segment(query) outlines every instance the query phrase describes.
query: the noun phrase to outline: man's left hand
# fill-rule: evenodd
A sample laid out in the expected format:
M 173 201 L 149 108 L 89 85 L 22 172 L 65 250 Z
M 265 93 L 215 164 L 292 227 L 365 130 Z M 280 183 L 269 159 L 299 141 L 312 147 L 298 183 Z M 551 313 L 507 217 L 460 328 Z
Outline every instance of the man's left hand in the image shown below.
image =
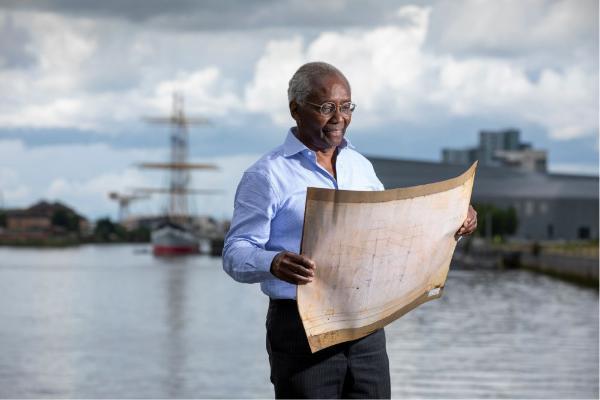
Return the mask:
M 473 207 L 470 204 L 468 212 L 467 217 L 463 224 L 457 232 L 456 234 L 460 236 L 470 235 L 476 230 L 477 226 L 477 213 Z

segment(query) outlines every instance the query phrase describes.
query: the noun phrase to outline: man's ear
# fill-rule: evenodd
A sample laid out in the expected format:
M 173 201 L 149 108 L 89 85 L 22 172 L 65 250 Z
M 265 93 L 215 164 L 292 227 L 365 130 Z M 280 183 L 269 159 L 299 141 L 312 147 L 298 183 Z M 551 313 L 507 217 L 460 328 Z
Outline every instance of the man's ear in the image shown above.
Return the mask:
M 291 115 L 294 120 L 298 121 L 299 116 L 298 113 L 298 105 L 296 101 L 295 100 L 291 100 L 293 101 L 290 101 L 289 106 L 290 113 Z

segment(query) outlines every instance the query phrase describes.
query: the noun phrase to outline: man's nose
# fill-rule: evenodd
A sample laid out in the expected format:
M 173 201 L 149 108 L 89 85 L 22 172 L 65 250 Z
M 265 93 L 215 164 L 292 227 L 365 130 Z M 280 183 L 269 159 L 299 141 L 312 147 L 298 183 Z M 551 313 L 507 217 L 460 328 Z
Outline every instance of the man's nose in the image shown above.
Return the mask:
M 340 110 L 341 107 L 337 105 L 334 111 L 331 116 L 330 121 L 333 122 L 337 122 L 344 119 L 344 115 Z

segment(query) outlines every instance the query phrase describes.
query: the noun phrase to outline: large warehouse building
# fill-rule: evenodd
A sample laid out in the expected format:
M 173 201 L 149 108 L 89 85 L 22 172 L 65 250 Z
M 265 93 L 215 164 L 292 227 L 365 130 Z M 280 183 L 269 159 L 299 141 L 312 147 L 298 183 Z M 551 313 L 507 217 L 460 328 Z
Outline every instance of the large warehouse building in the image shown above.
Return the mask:
M 515 237 L 525 239 L 542 240 L 569 239 L 597 239 L 599 235 L 598 227 L 599 181 L 598 176 L 587 176 L 556 174 L 504 166 L 479 166 L 476 174 L 472 202 L 492 204 L 502 208 L 514 207 L 518 217 L 518 226 Z M 369 157 L 379 178 L 387 189 L 425 184 L 458 176 L 468 168 L 467 164 L 442 163 Z

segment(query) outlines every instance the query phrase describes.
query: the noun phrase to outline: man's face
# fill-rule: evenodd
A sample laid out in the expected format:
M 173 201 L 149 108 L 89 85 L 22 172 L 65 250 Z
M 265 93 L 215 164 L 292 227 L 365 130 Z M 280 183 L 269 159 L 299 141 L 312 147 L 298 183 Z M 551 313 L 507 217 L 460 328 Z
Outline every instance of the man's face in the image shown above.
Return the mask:
M 330 115 L 325 116 L 320 112 L 319 107 L 308 104 L 298 104 L 294 101 L 291 102 L 290 108 L 292 115 L 296 121 L 298 129 L 298 136 L 301 141 L 310 148 L 321 151 L 341 145 L 346 129 L 351 121 L 351 114 L 346 114 L 339 111 L 340 105 L 351 101 L 351 96 L 350 89 L 343 78 L 336 74 L 331 74 L 319 78 L 313 82 L 313 90 L 306 99 L 308 102 L 320 105 L 326 102 L 333 102 L 337 107 L 336 111 Z

